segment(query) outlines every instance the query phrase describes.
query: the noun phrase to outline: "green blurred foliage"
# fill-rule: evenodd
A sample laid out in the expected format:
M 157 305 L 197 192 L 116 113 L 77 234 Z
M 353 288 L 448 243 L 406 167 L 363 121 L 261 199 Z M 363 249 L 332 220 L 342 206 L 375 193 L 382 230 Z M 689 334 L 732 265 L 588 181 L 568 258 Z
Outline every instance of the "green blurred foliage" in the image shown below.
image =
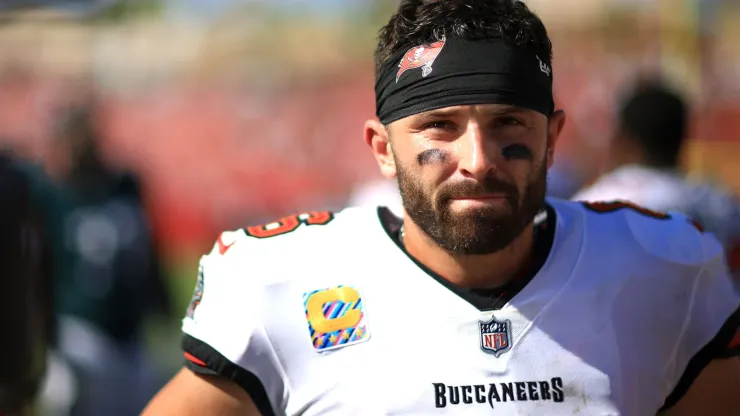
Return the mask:
M 165 9 L 165 5 L 163 1 L 159 0 L 121 0 L 106 8 L 94 16 L 94 20 L 102 22 L 120 22 L 133 19 L 155 17 L 161 16 Z

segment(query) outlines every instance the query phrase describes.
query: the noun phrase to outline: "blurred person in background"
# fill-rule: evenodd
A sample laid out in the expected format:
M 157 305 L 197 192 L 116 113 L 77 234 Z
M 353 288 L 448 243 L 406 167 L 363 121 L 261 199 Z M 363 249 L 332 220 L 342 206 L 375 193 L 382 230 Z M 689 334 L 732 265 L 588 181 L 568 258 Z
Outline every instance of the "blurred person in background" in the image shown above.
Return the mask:
M 658 77 L 645 77 L 636 82 L 618 105 L 617 127 L 610 145 L 611 166 L 608 171 L 573 196 L 574 200 L 599 201 L 626 200 L 653 210 L 682 212 L 716 235 L 725 248 L 733 270 L 738 270 L 738 244 L 740 240 L 740 201 L 728 189 L 687 179 L 680 165 L 681 156 L 686 147 L 689 125 L 689 106 L 686 99 L 680 92 L 669 86 Z
M 58 348 L 63 357 L 71 363 L 79 381 L 79 396 L 71 415 L 89 416 L 137 414 L 158 387 L 156 366 L 149 362 L 143 337 L 145 319 L 153 312 L 166 313 L 169 309 L 169 301 L 165 291 L 156 242 L 143 203 L 139 181 L 134 175 L 118 172 L 102 158 L 93 105 L 64 108 L 54 127 L 53 143 L 60 155 L 68 155 L 66 167 L 58 178 L 70 204 L 64 219 L 63 243 L 72 258 L 70 269 L 57 284 L 56 309 L 59 320 Z
M 2 341 L 0 345 L 0 415 L 7 416 L 33 415 L 34 400 L 42 388 L 43 377 L 47 367 L 47 351 L 54 337 L 54 324 L 52 308 L 53 276 L 53 255 L 47 243 L 48 230 L 40 203 L 43 199 L 43 190 L 31 166 L 4 149 L 0 154 L 0 277 L 4 297 L 0 303 L 0 321 L 2 325 Z

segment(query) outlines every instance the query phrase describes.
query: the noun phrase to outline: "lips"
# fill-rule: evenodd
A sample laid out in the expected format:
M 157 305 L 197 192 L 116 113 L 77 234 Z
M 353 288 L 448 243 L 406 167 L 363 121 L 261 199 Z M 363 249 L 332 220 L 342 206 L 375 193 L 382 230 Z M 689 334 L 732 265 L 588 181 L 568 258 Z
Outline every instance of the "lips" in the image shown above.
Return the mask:
M 463 196 L 459 196 L 450 198 L 450 200 L 475 200 L 498 199 L 504 199 L 511 198 L 511 195 L 505 194 L 491 194 L 487 195 L 479 195 Z

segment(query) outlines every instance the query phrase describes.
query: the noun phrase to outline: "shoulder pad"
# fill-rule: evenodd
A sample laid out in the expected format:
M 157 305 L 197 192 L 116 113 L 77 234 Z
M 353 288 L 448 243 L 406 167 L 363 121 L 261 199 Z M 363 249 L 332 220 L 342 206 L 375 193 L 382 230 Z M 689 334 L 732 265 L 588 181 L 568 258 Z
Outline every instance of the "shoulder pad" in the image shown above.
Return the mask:
M 287 216 L 266 224 L 251 226 L 232 231 L 225 231 L 219 236 L 208 257 L 222 257 L 226 259 L 234 259 L 264 254 L 264 250 L 275 248 L 276 244 L 291 246 L 291 241 L 304 238 L 306 234 L 312 234 L 311 230 L 327 225 L 335 219 L 335 213 L 325 211 L 323 212 L 309 212 Z
M 723 254 L 721 247 L 714 237 L 707 233 L 696 223 L 683 214 L 675 212 L 668 213 L 653 211 L 629 202 L 620 201 L 610 202 L 583 202 L 582 205 L 589 211 L 598 215 L 609 224 L 605 224 L 605 228 L 598 227 L 599 232 L 611 233 L 609 229 L 611 225 L 617 227 L 626 225 L 635 243 L 639 245 L 641 249 L 651 256 L 675 263 L 690 265 L 701 265 Z
M 302 228 L 306 228 L 317 225 L 328 225 L 335 217 L 334 213 L 327 211 L 318 212 L 318 211 L 304 213 L 286 216 L 270 223 L 243 228 L 247 236 L 258 239 L 263 239 L 272 238 L 288 234 L 296 231 Z
M 305 275 L 306 268 L 323 267 L 326 263 L 342 257 L 348 246 L 348 242 L 360 237 L 369 218 L 366 214 L 371 212 L 366 208 L 356 208 L 338 213 L 326 212 L 311 212 L 288 216 L 267 224 L 246 227 L 240 230 L 223 232 L 219 237 L 209 255 L 202 262 L 240 270 L 255 284 L 270 284 Z M 363 215 L 356 215 L 355 211 L 361 211 Z

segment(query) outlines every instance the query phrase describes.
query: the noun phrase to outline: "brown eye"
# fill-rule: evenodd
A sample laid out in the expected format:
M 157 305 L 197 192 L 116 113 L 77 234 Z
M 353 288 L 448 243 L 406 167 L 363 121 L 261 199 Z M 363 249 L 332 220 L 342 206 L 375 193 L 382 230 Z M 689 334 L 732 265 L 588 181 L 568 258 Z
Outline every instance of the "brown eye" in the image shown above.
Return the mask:
M 423 127 L 424 130 L 432 129 L 443 130 L 449 130 L 454 128 L 454 124 L 448 121 L 435 121 L 425 124 Z
M 505 117 L 501 117 L 496 120 L 496 125 L 501 127 L 516 126 L 520 126 L 524 124 L 518 119 L 514 117 L 511 117 L 507 116 Z

